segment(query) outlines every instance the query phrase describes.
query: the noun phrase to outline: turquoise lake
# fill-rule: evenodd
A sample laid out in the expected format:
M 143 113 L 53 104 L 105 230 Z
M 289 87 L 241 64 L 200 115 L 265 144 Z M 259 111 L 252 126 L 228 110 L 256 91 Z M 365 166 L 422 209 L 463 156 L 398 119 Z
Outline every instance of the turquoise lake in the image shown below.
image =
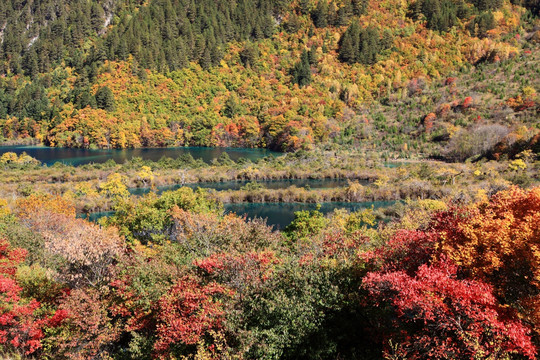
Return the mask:
M 316 210 L 318 205 L 322 206 L 319 211 L 326 215 L 332 212 L 336 209 L 345 209 L 351 212 L 366 209 L 373 207 L 375 209 L 387 207 L 393 205 L 396 201 L 377 201 L 375 202 L 363 202 L 359 203 L 343 202 L 327 202 L 318 204 L 308 203 L 249 203 L 225 204 L 225 213 L 233 212 L 240 216 L 244 216 L 248 219 L 258 218 L 267 219 L 267 224 L 273 226 L 277 229 L 283 229 L 294 220 L 294 213 L 298 211 L 309 210 Z
M 250 160 L 255 160 L 269 156 L 278 156 L 282 153 L 275 152 L 265 149 L 225 148 L 189 147 L 163 148 L 112 149 L 86 149 L 64 148 L 57 148 L 42 146 L 0 146 L 0 155 L 6 152 L 12 152 L 19 154 L 25 152 L 32 157 L 49 166 L 57 162 L 69 165 L 77 166 L 92 163 L 103 163 L 111 159 L 118 163 L 123 163 L 135 157 L 139 157 L 145 160 L 151 160 L 156 161 L 164 157 L 176 158 L 180 156 L 189 154 L 196 159 L 201 159 L 205 162 L 209 163 L 213 160 L 219 158 L 223 153 L 227 153 L 232 160 L 236 161 L 242 158 Z
M 240 216 L 244 216 L 248 219 L 260 218 L 267 219 L 267 224 L 277 229 L 283 229 L 293 221 L 295 212 L 305 210 L 316 210 L 318 205 L 313 203 L 239 203 L 235 204 L 225 204 L 225 213 L 233 212 Z M 375 209 L 387 207 L 397 203 L 394 201 L 378 201 L 374 202 L 361 202 L 357 203 L 345 202 L 329 202 L 321 203 L 320 211 L 324 214 L 330 213 L 336 209 L 345 209 L 351 212 L 366 209 L 373 207 Z M 112 216 L 115 212 L 109 211 L 107 212 L 98 212 L 89 214 L 87 219 L 91 221 L 96 221 L 105 216 Z

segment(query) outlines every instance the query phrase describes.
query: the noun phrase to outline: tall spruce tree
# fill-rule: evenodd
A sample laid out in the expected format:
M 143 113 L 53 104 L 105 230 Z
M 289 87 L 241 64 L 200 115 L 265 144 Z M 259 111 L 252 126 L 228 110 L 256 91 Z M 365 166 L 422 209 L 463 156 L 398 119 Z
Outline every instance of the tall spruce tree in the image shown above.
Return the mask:
M 323 28 L 327 26 L 328 26 L 329 10 L 329 8 L 327 0 L 319 0 L 316 7 L 313 11 L 311 15 L 314 25 L 318 28 Z
M 111 111 L 114 110 L 115 106 L 115 101 L 114 96 L 111 90 L 107 86 L 103 86 L 98 89 L 95 96 L 96 104 L 98 108 L 103 109 L 107 111 Z
M 309 58 L 308 51 L 304 50 L 299 61 L 295 65 L 291 71 L 292 81 L 302 87 L 310 84 L 312 80 L 310 63 L 309 62 Z

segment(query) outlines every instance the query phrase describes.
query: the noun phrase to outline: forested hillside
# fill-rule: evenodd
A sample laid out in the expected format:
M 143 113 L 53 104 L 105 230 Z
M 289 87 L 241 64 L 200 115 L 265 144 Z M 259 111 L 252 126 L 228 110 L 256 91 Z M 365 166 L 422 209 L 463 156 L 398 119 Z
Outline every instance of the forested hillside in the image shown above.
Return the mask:
M 1 5 L 0 13 L 5 20 L 3 25 L 2 72 L 34 76 L 38 73 L 48 72 L 65 61 L 67 65 L 79 69 L 86 66 L 94 70 L 101 60 L 126 60 L 130 53 L 145 68 L 169 71 L 184 67 L 191 61 L 198 62 L 205 68 L 218 64 L 225 46 L 230 41 L 254 40 L 272 36 L 276 20 L 286 8 L 287 0 L 265 1 L 218 2 L 210 1 L 167 1 L 161 0 L 148 2 L 135 0 L 123 1 L 118 0 L 68 1 L 46 1 L 10 1 Z
M 176 359 L 187 360 L 532 360 L 540 357 L 540 19 L 539 0 L 0 0 L 0 355 L 1 359 L 118 360 Z M 171 149 L 123 149 L 184 146 Z
M 12 0 L 0 3 L 0 136 L 11 142 L 37 141 L 52 146 L 119 148 L 153 146 L 215 146 L 264 147 L 287 151 L 331 143 L 385 151 L 394 157 L 429 156 L 463 157 L 466 150 L 455 148 L 463 131 L 475 133 L 499 125 L 500 140 L 510 135 L 523 142 L 531 141 L 538 131 L 533 122 L 538 115 L 538 44 L 539 40 L 537 1 L 479 0 L 470 1 L 438 0 L 334 0 L 212 1 L 164 0 L 20 1 Z M 506 86 L 489 81 L 493 73 L 504 77 Z M 473 155 L 489 152 L 492 148 L 469 152 Z

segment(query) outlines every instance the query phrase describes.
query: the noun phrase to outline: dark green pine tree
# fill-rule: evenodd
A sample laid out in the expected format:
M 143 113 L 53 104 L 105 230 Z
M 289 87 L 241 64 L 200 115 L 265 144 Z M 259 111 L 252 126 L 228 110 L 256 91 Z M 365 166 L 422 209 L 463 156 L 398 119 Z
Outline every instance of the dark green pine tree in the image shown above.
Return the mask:
M 495 22 L 493 14 L 491 11 L 486 11 L 475 17 L 470 23 L 469 26 L 469 30 L 472 35 L 480 37 L 485 37 L 487 32 L 495 27 Z
M 353 21 L 346 31 L 342 37 L 340 41 L 340 46 L 338 54 L 338 58 L 343 62 L 346 62 L 350 64 L 358 62 L 359 44 L 360 32 L 361 30 L 358 21 Z
M 332 0 L 328 6 L 328 10 L 327 19 L 328 25 L 338 26 L 338 4 L 336 4 L 334 0 Z
M 329 8 L 327 0 L 319 0 L 316 7 L 313 11 L 311 15 L 314 25 L 318 28 L 324 28 L 328 26 Z
M 353 0 L 351 1 L 353 13 L 356 16 L 358 16 L 366 13 L 369 0 Z
M 308 52 L 308 61 L 310 65 L 313 65 L 317 63 L 317 58 L 316 47 L 317 46 L 313 45 Z
M 374 64 L 377 60 L 377 56 L 381 50 L 381 43 L 379 34 L 378 30 L 374 27 L 370 26 L 360 32 L 359 47 L 358 53 L 358 57 L 357 61 L 364 64 Z
M 210 51 L 207 46 L 205 48 L 199 62 L 201 66 L 204 70 L 208 70 L 212 65 L 212 60 Z
M 272 17 L 267 15 L 264 15 L 261 20 L 261 22 L 260 26 L 262 30 L 263 36 L 267 38 L 272 36 L 274 32 L 274 21 Z
M 301 26 L 301 24 L 297 15 L 294 12 L 289 15 L 289 17 L 288 21 L 284 25 L 286 29 L 289 33 L 297 33 Z
M 36 77 L 39 71 L 38 61 L 38 57 L 33 47 L 24 55 L 22 66 L 26 75 L 31 77 L 34 78 Z
M 107 86 L 103 86 L 98 89 L 95 96 L 96 102 L 97 107 L 104 110 L 109 111 L 110 111 L 114 110 L 115 106 L 115 101 L 114 96 L 111 90 Z
M 91 83 L 95 81 L 97 77 L 98 73 L 98 64 L 97 62 L 93 62 L 89 64 L 91 65 L 85 67 L 85 69 L 87 69 L 88 78 Z
M 431 29 L 440 31 L 442 32 L 447 31 L 452 27 L 457 24 L 458 12 L 463 13 L 463 7 L 450 0 L 419 0 L 420 4 L 420 11 L 425 17 L 427 21 L 427 27 Z
M 242 107 L 239 100 L 238 100 L 236 95 L 233 92 L 226 101 L 224 107 L 222 111 L 222 115 L 228 117 L 228 118 L 232 118 L 240 114 L 242 110 Z
M 494 10 L 500 8 L 503 4 L 503 0 L 474 0 L 473 3 L 476 7 L 477 9 L 481 11 L 490 10 Z
M 338 57 L 340 61 L 345 62 L 351 64 L 356 62 L 356 53 L 355 49 L 353 45 L 353 41 L 351 33 L 348 29 L 344 34 L 340 42 L 340 45 Z
M 250 67 L 254 65 L 259 55 L 259 52 L 257 46 L 253 44 L 249 43 L 247 43 L 244 48 L 239 54 L 241 62 L 242 62 L 245 67 Z
M 127 39 L 125 38 L 124 38 L 119 41 L 119 42 L 117 50 L 115 55 L 117 56 L 115 57 L 121 60 L 126 60 L 129 54 L 128 49 L 127 43 Z
M 131 54 L 142 67 L 166 71 L 182 68 L 190 61 L 200 62 L 205 68 L 219 63 L 225 44 L 231 41 L 242 41 L 266 38 L 273 35 L 275 28 L 275 19 L 283 18 L 292 0 L 243 0 L 222 2 L 209 0 L 151 0 L 148 4 L 133 11 L 140 1 L 121 1 L 75 0 L 71 1 L 43 0 L 36 1 L 4 0 L 0 2 L 0 22 L 5 21 L 4 37 L 0 53 L 1 74 L 14 73 L 34 73 L 33 55 L 28 55 L 29 30 L 25 27 L 32 23 L 31 34 L 39 34 L 39 40 L 32 46 L 37 56 L 38 72 L 43 73 L 64 62 L 71 67 L 75 67 L 77 72 L 94 61 L 92 51 L 88 52 L 83 48 L 90 37 L 94 46 L 102 48 L 106 55 L 101 60 L 125 60 Z M 309 15 L 314 0 L 302 0 L 300 6 L 304 15 Z M 105 21 L 111 12 L 115 14 L 113 27 L 103 34 Z M 296 15 L 291 17 L 289 31 L 297 32 L 301 24 Z M 83 53 L 78 57 L 77 52 Z
M 338 56 L 342 62 L 353 63 L 360 63 L 368 65 L 374 64 L 377 60 L 377 56 L 384 50 L 392 45 L 393 41 L 391 32 L 386 32 L 382 39 L 377 28 L 371 26 L 362 30 L 358 22 L 353 22 L 345 32 L 340 41 L 340 46 Z
M 262 39 L 264 36 L 264 34 L 262 30 L 260 25 L 258 24 L 256 24 L 253 29 L 252 31 L 251 38 L 258 40 L 258 39 Z
M 325 41 L 322 46 L 322 52 L 326 54 L 329 51 L 327 46 Z
M 421 3 L 421 13 L 426 17 L 427 23 L 427 27 L 431 29 L 437 29 L 439 25 L 438 24 L 441 11 L 441 4 L 439 0 L 419 0 Z
M 93 2 L 91 6 L 90 17 L 90 22 L 92 29 L 96 32 L 98 32 L 102 30 L 105 22 L 105 13 L 103 9 L 99 3 Z
M 96 98 L 91 92 L 91 91 L 90 87 L 85 87 L 87 88 L 82 89 L 77 93 L 76 97 L 75 104 L 77 108 L 82 109 L 88 107 L 94 108 L 98 107 L 97 104 Z
M 302 87 L 310 84 L 312 80 L 311 72 L 311 68 L 309 62 L 309 58 L 308 51 L 304 50 L 298 63 L 296 63 L 291 72 L 293 83 L 295 83 Z
M 443 0 L 441 4 L 441 12 L 438 16 L 439 22 L 437 30 L 442 31 L 448 31 L 452 27 L 457 24 L 457 7 L 455 3 L 451 1 L 447 0 Z
M 339 8 L 337 12 L 337 16 L 335 25 L 338 26 L 344 26 L 348 23 L 350 16 L 352 12 L 352 7 L 349 2 L 349 5 L 346 5 Z
M 383 49 L 388 49 L 392 47 L 393 46 L 394 38 L 393 34 L 391 30 L 387 28 L 383 32 L 381 43 Z
M 79 71 L 78 76 L 74 84 L 74 87 L 70 93 L 69 97 L 71 102 L 79 109 L 89 106 L 93 108 L 97 107 L 94 95 L 91 93 L 88 72 L 88 67 L 84 67 Z
M 7 9 L 8 3 L 5 1 L 1 1 L 0 4 L 0 18 L 5 19 L 7 19 Z
M 530 17 L 532 18 L 536 17 L 540 17 L 540 1 L 536 0 L 514 0 L 510 1 L 514 4 L 517 4 L 526 8 L 527 8 L 530 13 Z M 531 19 L 530 22 L 532 23 L 535 21 Z

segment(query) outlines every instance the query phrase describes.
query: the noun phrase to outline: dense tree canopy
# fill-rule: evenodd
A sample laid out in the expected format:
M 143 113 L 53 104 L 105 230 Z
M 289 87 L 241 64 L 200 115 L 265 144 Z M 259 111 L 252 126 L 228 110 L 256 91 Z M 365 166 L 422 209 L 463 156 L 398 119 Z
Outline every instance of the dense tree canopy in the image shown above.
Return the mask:
M 307 149 L 330 140 L 343 144 L 352 142 L 370 147 L 381 145 L 404 152 L 414 152 L 426 144 L 443 145 L 458 126 L 467 132 L 481 113 L 507 110 L 486 102 L 490 108 L 475 112 L 478 107 L 457 103 L 468 95 L 451 88 L 442 105 L 433 93 L 433 103 L 427 104 L 422 99 L 424 90 L 439 91 L 436 86 L 459 70 L 467 74 L 470 64 L 505 61 L 511 58 L 530 69 L 536 67 L 516 55 L 535 45 L 536 6 L 528 2 L 484 1 L 421 0 L 406 4 L 394 0 L 292 1 L 286 0 L 225 2 L 181 0 L 125 1 L 74 1 L 48 0 L 29 2 L 11 0 L 2 3 L 0 11 L 6 21 L 0 27 L 0 141 L 39 142 L 52 146 L 113 148 L 175 146 L 209 146 L 266 147 L 282 151 Z M 494 93 L 517 112 L 527 109 L 529 114 L 536 105 L 534 84 L 521 81 L 522 71 L 513 71 L 516 86 L 495 91 L 483 88 L 484 93 Z M 367 107 L 383 105 L 390 116 L 378 117 L 380 109 L 367 112 Z M 528 117 L 519 116 L 516 122 L 530 121 Z M 497 122 L 497 116 L 491 116 L 489 122 Z
M 117 215 L 102 227 L 74 217 L 72 206 L 64 198 L 34 194 L 18 201 L 13 212 L 0 214 L 0 234 L 10 236 L 0 242 L 0 311 L 3 319 L 0 325 L 0 346 L 3 351 L 38 357 L 89 359 L 106 355 L 113 359 L 153 357 L 167 359 L 186 357 L 266 359 L 333 358 L 363 359 L 367 358 L 470 359 L 494 355 L 507 359 L 535 359 L 539 346 L 538 281 L 539 188 L 524 190 L 514 187 L 469 205 L 427 206 L 423 212 L 406 214 L 401 221 L 373 228 L 359 225 L 359 219 L 374 224 L 366 212 L 336 212 L 332 218 L 324 218 L 319 211 L 300 212 L 285 233 L 274 232 L 260 220 L 249 221 L 232 214 L 224 215 L 206 193 L 185 188 L 158 196 L 120 201 Z M 131 201 L 132 212 L 125 210 Z
M 287 5 L 288 0 L 262 1 L 247 1 L 219 3 L 212 1 L 183 1 L 156 0 L 145 4 L 139 1 L 80 1 L 66 2 L 55 0 L 32 2 L 20 2 L 12 0 L 2 3 L 0 10 L 1 18 L 6 20 L 2 28 L 3 40 L 0 53 L 1 73 L 22 73 L 34 76 L 39 72 L 46 72 L 63 60 L 78 68 L 86 67 L 90 72 L 95 71 L 96 63 L 107 58 L 111 60 L 124 60 L 131 54 L 142 67 L 163 70 L 175 70 L 186 66 L 189 61 L 195 61 L 206 67 L 218 64 L 221 59 L 225 44 L 232 40 L 259 39 L 270 36 L 274 32 L 275 18 L 280 16 Z M 89 39 L 95 39 L 88 54 L 84 51 Z

